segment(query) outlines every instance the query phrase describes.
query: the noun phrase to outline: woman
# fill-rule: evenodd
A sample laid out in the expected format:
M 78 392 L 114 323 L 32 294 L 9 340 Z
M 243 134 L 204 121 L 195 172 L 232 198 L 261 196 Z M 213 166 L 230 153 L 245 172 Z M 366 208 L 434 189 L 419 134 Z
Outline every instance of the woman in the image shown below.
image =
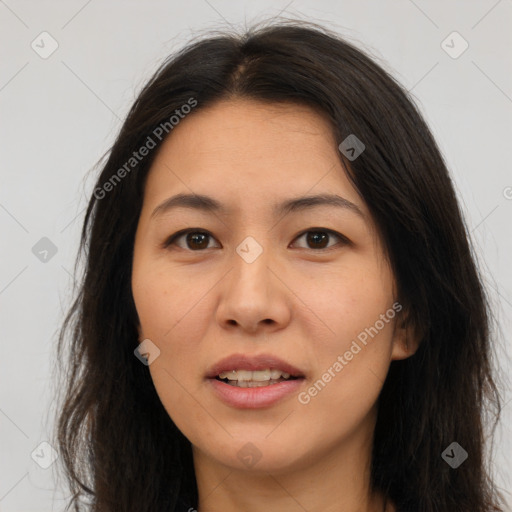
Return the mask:
M 57 434 L 73 495 L 70 505 L 77 511 L 85 498 L 96 511 L 227 511 L 242 510 L 386 512 L 483 512 L 503 510 L 486 466 L 483 415 L 488 405 L 500 406 L 491 370 L 487 302 L 449 174 L 430 131 L 402 87 L 368 57 L 340 37 L 316 25 L 294 22 L 254 28 L 242 36 L 223 34 L 195 42 L 165 62 L 146 85 L 133 106 L 98 178 L 81 233 L 87 262 L 80 292 L 66 319 L 59 342 L 60 359 L 68 347 L 66 333 L 70 331 L 70 365 Z

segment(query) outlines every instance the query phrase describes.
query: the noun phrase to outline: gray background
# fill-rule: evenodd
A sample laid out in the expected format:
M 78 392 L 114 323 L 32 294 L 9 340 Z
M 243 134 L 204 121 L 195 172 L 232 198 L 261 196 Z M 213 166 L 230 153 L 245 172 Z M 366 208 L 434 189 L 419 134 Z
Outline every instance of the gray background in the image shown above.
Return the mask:
M 95 163 L 109 148 L 134 97 L 161 61 L 203 29 L 237 27 L 275 15 L 318 21 L 335 30 L 368 51 L 413 93 L 447 160 L 464 209 L 497 316 L 496 357 L 503 375 L 511 372 L 512 270 L 511 266 L 512 174 L 510 169 L 512 113 L 512 0 L 436 1 L 413 0 L 364 1 L 290 0 L 262 1 L 192 0 L 185 2 L 157 1 L 0 1 L 1 66 L 0 75 L 1 162 L 0 225 L 2 232 L 0 279 L 0 319 L 2 356 L 0 363 L 0 512 L 63 510 L 66 491 L 56 484 L 57 463 L 45 470 L 34 461 L 51 462 L 51 448 L 39 444 L 49 439 L 52 415 L 54 347 L 57 331 L 72 298 L 72 272 L 86 200 L 92 189 Z M 503 381 L 503 420 L 497 431 L 494 461 L 498 484 L 512 496 L 512 395 L 508 381 Z M 32 43 L 41 52 L 51 49 L 50 36 L 39 36 L 46 30 L 59 48 L 45 59 L 31 47 Z M 43 237 L 50 239 L 58 252 L 45 254 Z M 460 56 L 466 40 L 469 46 Z M 448 37 L 455 30 L 461 35 Z

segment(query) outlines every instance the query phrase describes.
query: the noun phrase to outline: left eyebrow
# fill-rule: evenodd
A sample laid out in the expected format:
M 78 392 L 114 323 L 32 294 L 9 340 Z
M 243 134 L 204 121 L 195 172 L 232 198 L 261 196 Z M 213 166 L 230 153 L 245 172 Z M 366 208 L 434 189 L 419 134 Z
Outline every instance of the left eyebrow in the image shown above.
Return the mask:
M 278 216 L 290 213 L 312 209 L 321 206 L 329 206 L 348 210 L 365 219 L 365 216 L 361 209 L 355 204 L 343 197 L 333 194 L 320 194 L 290 199 L 278 205 L 274 205 L 274 214 Z
M 319 194 L 289 199 L 279 204 L 273 205 L 273 212 L 276 217 L 291 213 L 308 210 L 322 206 L 328 206 L 345 209 L 350 211 L 365 219 L 365 215 L 357 205 L 346 199 L 338 195 L 328 194 Z M 155 208 L 151 215 L 152 218 L 179 207 L 193 209 L 207 212 L 227 214 L 229 212 L 229 208 L 210 196 L 199 194 L 178 194 L 168 198 Z

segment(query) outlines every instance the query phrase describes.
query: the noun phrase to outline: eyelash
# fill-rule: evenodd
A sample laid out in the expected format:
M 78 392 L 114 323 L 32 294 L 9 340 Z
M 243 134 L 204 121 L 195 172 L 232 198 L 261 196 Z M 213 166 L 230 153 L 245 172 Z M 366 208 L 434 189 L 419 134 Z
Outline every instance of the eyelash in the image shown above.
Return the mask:
M 172 245 L 175 245 L 175 242 L 182 237 L 190 233 L 199 234 L 203 234 L 213 238 L 215 238 L 210 232 L 199 228 L 190 228 L 188 229 L 182 230 L 170 236 L 164 243 L 164 248 L 168 248 Z M 338 237 L 341 240 L 341 245 L 347 245 L 351 243 L 350 240 L 343 235 L 335 231 L 324 228 L 310 228 L 297 235 L 294 240 L 298 239 L 309 233 L 326 233 L 330 236 Z M 314 249 L 304 248 L 315 252 L 326 252 L 331 250 L 340 244 L 336 244 L 326 248 Z M 177 246 L 181 249 L 191 252 L 203 252 L 209 248 L 194 250 Z

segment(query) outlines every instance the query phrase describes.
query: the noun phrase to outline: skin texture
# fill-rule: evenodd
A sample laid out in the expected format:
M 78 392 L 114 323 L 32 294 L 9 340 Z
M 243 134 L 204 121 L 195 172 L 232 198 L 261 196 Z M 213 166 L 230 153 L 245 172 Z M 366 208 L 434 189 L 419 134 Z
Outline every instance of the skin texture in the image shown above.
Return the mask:
M 413 355 L 403 321 L 403 311 L 387 322 L 349 362 L 306 404 L 300 403 L 296 393 L 269 408 L 250 410 L 231 407 L 216 398 L 204 376 L 212 364 L 233 353 L 273 353 L 300 369 L 306 376 L 300 391 L 308 390 L 344 354 L 360 333 L 377 322 L 397 301 L 394 279 L 367 206 L 350 183 L 339 158 L 338 145 L 325 118 L 306 106 L 261 103 L 242 99 L 221 102 L 188 116 L 177 125 L 160 149 L 148 176 L 134 247 L 132 289 L 140 324 L 140 340 L 149 338 L 162 352 L 149 367 L 159 398 L 177 426 L 192 443 L 199 496 L 199 511 L 243 511 L 383 512 L 383 497 L 369 492 L 370 458 L 377 400 L 391 361 Z M 348 209 L 325 206 L 275 217 L 271 206 L 290 198 L 321 193 L 337 194 L 358 205 L 365 218 Z M 152 211 L 167 198 L 178 193 L 209 194 L 230 209 L 224 214 L 177 208 L 151 218 Z M 235 250 L 247 236 L 252 236 L 264 250 L 250 265 Z M 173 233 L 189 227 L 212 234 L 204 240 L 187 241 L 186 234 L 166 248 L 165 243 Z M 236 454 L 249 442 L 256 446 L 262 458 L 250 468 Z M 348 243 L 333 235 L 324 241 L 308 240 L 307 230 L 332 230 L 348 237 Z

